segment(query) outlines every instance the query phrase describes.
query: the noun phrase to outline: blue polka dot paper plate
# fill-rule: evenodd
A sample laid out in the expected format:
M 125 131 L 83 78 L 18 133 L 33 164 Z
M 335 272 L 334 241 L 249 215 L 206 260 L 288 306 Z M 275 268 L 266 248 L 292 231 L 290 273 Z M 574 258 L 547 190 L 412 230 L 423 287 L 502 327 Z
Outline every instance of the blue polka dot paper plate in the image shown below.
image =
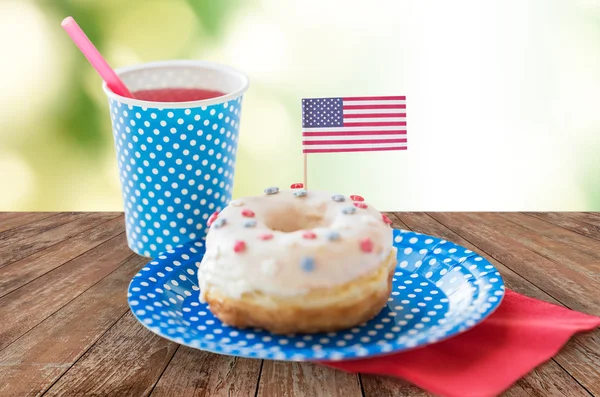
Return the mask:
M 199 302 L 199 290 L 196 271 L 205 250 L 201 242 L 180 246 L 160 256 L 145 266 L 132 280 L 129 287 L 128 300 L 132 311 L 138 320 L 154 333 L 180 344 L 217 353 L 253 358 L 300 361 L 346 360 L 399 352 L 433 343 L 456 335 L 478 324 L 498 307 L 504 295 L 504 283 L 496 268 L 485 259 L 470 250 L 447 241 L 410 231 L 394 230 L 394 244 L 398 250 L 398 263 L 393 282 L 393 288 L 387 304 L 376 318 L 362 325 L 339 332 L 307 335 L 275 335 L 259 329 L 238 329 L 225 325 L 212 315 L 207 305 Z

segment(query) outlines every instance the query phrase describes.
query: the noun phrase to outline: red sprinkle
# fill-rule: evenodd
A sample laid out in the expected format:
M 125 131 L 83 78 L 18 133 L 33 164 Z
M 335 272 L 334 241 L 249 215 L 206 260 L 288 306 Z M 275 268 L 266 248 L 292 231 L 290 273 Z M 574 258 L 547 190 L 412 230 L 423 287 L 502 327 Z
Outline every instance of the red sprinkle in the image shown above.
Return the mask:
M 269 233 L 264 233 L 266 234 L 259 235 L 258 238 L 262 240 L 269 240 L 273 238 L 273 234 Z
M 308 239 L 314 239 L 318 236 L 313 232 L 311 231 L 307 231 L 303 233 L 303 238 Z
M 367 208 L 368 206 L 362 202 L 356 202 L 352 203 L 357 207 L 363 209 Z
M 246 250 L 246 243 L 243 241 L 239 240 L 235 242 L 234 246 L 234 250 L 237 254 Z
M 392 224 L 392 220 L 387 216 L 384 214 L 382 214 L 382 218 L 385 223 L 388 224 Z
M 304 187 L 304 184 L 302 183 L 293 183 L 290 187 L 291 189 L 302 188 Z
M 212 224 L 217 218 L 219 214 L 219 212 L 215 212 L 208 218 L 207 223 L 207 225 L 210 227 Z
M 255 215 L 255 214 L 252 210 L 248 209 L 243 209 L 241 212 L 241 214 L 245 217 L 254 217 Z
M 360 202 L 364 201 L 364 198 L 358 195 L 351 195 L 350 198 L 351 200 L 356 201 L 360 201 Z
M 373 244 L 370 238 L 366 237 L 360 241 L 360 246 L 362 251 L 368 253 L 372 252 L 373 248 Z

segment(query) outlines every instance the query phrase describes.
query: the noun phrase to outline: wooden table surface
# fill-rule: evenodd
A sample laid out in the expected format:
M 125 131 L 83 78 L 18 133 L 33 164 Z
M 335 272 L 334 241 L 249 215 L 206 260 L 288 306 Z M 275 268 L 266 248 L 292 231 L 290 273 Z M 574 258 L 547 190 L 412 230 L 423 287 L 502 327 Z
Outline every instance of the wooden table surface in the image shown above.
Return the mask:
M 128 309 L 126 291 L 130 280 L 148 260 L 131 252 L 127 246 L 122 213 L 0 213 L 0 396 L 174 396 L 342 396 L 346 397 L 425 396 L 429 394 L 403 381 L 379 376 L 350 374 L 310 363 L 291 363 L 232 358 L 190 349 L 154 335 L 137 322 Z M 600 213 L 388 213 L 395 227 L 413 230 L 447 239 L 482 254 L 498 268 L 509 288 L 526 295 L 591 314 L 600 315 Z M 576 335 L 558 355 L 519 381 L 506 392 L 505 396 L 600 396 L 600 330 Z

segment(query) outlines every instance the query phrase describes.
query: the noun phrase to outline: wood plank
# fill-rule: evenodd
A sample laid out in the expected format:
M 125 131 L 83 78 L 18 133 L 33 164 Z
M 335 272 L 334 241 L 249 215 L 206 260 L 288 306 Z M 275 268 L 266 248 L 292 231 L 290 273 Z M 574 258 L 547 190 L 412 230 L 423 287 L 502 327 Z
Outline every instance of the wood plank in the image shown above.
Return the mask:
M 571 217 L 564 213 L 558 213 L 546 212 L 542 213 L 538 212 L 526 212 L 526 214 L 533 216 L 569 230 L 600 241 L 600 227 L 595 226 L 576 218 Z
M 398 218 L 394 213 L 390 212 L 385 212 L 384 214 L 388 216 L 392 222 L 392 227 L 395 229 L 399 229 L 410 230 L 407 225 Z
M 122 233 L 81 256 L 51 271 L 45 275 L 18 289 L 0 298 L 0 350 L 1 350 L 86 290 L 116 269 L 124 259 L 132 254 L 127 245 L 125 233 Z
M 592 395 L 567 373 L 554 361 L 548 361 L 548 362 L 536 368 L 526 376 L 517 381 L 517 385 L 531 395 L 543 397 L 548 396 L 581 397 L 590 397 Z
M 23 211 L 21 212 L 0 212 L 0 227 L 6 222 L 14 219 L 26 217 L 30 215 L 37 215 L 37 217 L 33 217 L 34 220 L 38 220 L 44 218 L 42 217 L 47 217 L 52 216 L 58 214 L 55 212 L 41 212 Z
M 34 395 L 45 391 L 63 374 L 120 318 L 129 310 L 127 302 L 127 287 L 130 280 L 149 259 L 132 254 L 120 267 L 89 289 L 42 322 L 2 351 L 0 351 L 0 396 L 17 396 Z
M 81 218 L 59 226 L 52 229 L 24 239 L 7 246 L 0 248 L 0 268 L 19 260 L 27 257 L 32 254 L 66 240 L 81 233 L 115 218 L 120 217 L 119 213 L 100 212 L 98 213 L 90 213 Z
M 500 272 L 507 287 L 517 292 L 540 300 L 559 305 L 564 305 L 524 278 L 488 255 L 479 247 L 472 244 L 426 214 L 422 213 L 397 213 L 408 226 L 415 230 L 431 235 L 440 237 L 453 242 L 480 254 L 490 261 Z M 571 340 L 554 358 L 566 371 L 574 377 L 589 390 L 593 391 L 596 395 L 600 395 L 600 369 L 597 364 L 600 360 L 600 330 L 596 329 L 596 331 L 575 335 Z M 544 390 L 537 390 L 535 395 L 543 395 Z M 530 384 L 537 384 L 533 380 Z
M 573 309 L 595 315 L 600 315 L 600 291 L 590 278 L 568 267 L 556 263 L 530 250 L 518 241 L 507 236 L 492 225 L 486 225 L 475 214 L 455 213 L 431 213 L 432 217 L 464 237 L 494 258 L 520 275 L 541 288 L 548 294 Z
M 576 250 L 583 252 L 600 261 L 600 250 L 598 241 L 553 224 L 542 220 L 536 217 L 521 213 L 510 213 L 499 213 L 497 214 L 519 225 L 535 232 L 539 234 L 563 243 L 571 247 Z
M 557 362 L 571 374 L 582 385 L 595 396 L 600 396 L 600 329 L 597 329 L 592 332 L 578 334 L 570 340 L 554 359 Z
M 0 219 L 0 233 L 29 223 L 41 220 L 57 215 L 56 213 L 40 212 L 26 212 L 22 213 L 8 213 L 11 214 L 16 214 L 13 216 L 9 216 L 3 215 Z M 0 235 L 0 241 L 1 239 L 1 233 Z M 7 214 L 5 213 L 0 213 L 1 214 Z
M 61 242 L 4 267 L 0 268 L 0 297 L 5 295 L 26 284 L 59 266 L 123 232 L 124 228 L 124 220 L 122 215 L 119 217 L 97 226 L 91 230 L 87 230 L 75 236 L 68 240 Z
M 363 386 L 364 397 L 429 397 L 433 397 L 434 395 L 402 379 L 392 377 L 367 374 L 361 374 L 361 378 Z
M 176 351 L 178 345 L 154 334 L 143 327 L 133 316 L 129 311 L 86 352 L 43 396 L 148 396 Z
M 358 375 L 345 372 L 316 364 L 303 362 L 285 362 L 269 360 L 264 360 L 257 396 L 266 397 L 276 396 L 280 397 L 291 396 L 333 396 L 358 397 L 362 396 L 361 388 Z
M 543 397 L 547 397 L 547 396 L 537 393 L 539 394 L 532 394 L 522 387 L 517 383 L 515 383 L 508 389 L 502 393 L 501 392 L 500 397 L 523 397 L 530 396 Z
M 186 347 L 181 345 L 151 394 L 152 397 L 216 397 L 220 396 L 233 397 L 254 397 L 257 389 L 261 366 L 261 360 L 247 359 L 214 354 Z
M 477 213 L 472 215 L 484 224 L 492 225 L 503 234 L 514 240 L 519 241 L 523 246 L 536 253 L 554 262 L 560 266 L 567 266 L 573 270 L 584 275 L 597 284 L 600 280 L 600 261 L 592 256 L 577 250 L 567 244 L 563 243 L 521 226 L 497 214 L 489 213 Z M 578 236 L 573 231 L 569 233 Z
M 588 212 L 566 212 L 568 213 L 563 213 L 567 216 L 577 220 L 580 220 L 598 228 L 600 228 L 600 216 L 598 213 Z
M 7 247 L 19 242 L 19 241 L 52 229 L 59 226 L 87 216 L 87 213 L 73 213 L 59 213 L 33 222 L 29 222 L 20 226 L 0 233 L 0 248 Z
M 401 379 L 391 377 L 363 374 L 361 376 L 363 380 L 363 389 L 365 397 L 434 397 L 435 395 L 409 383 Z M 517 382 L 501 394 L 502 397 L 543 396 L 553 396 L 556 394 L 546 394 L 545 384 L 541 385 L 540 379 L 535 379 L 537 375 L 534 373 L 526 376 L 525 380 Z M 578 384 L 577 388 L 580 393 L 584 390 Z M 365 379 L 369 381 L 364 383 Z
M 0 223 L 1 225 L 3 221 L 17 217 L 22 213 L 20 212 L 0 212 Z M 23 214 L 24 214 L 28 212 L 23 212 Z

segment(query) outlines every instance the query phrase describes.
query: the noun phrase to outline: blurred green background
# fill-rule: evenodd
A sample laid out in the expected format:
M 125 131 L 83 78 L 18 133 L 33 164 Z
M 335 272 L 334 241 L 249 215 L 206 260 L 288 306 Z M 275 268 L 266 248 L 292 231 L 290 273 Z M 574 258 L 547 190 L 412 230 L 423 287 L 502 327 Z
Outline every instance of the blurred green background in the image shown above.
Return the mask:
M 594 0 L 464 1 L 442 2 L 427 1 L 287 0 L 0 0 L 0 170 L 0 210 L 120 210 L 122 205 L 107 103 L 97 75 L 59 26 L 62 19 L 72 14 L 113 67 L 167 59 L 204 59 L 228 64 L 248 73 L 252 86 L 244 99 L 234 196 L 256 194 L 269 185 L 285 186 L 302 179 L 300 100 L 304 97 L 365 95 L 408 95 L 409 150 L 404 152 L 315 155 L 309 156 L 309 187 L 362 195 L 382 210 L 600 210 L 600 115 L 598 96 L 600 84 L 600 2 Z

